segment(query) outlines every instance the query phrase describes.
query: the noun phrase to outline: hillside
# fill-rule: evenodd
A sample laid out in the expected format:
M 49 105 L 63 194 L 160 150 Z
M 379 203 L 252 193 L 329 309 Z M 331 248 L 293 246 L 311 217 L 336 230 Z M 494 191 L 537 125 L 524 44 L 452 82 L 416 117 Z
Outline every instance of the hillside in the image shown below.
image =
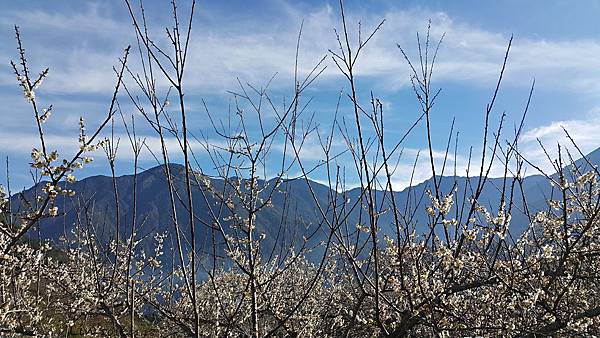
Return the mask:
M 303 236 L 311 238 L 310 244 L 316 244 L 326 236 L 326 225 L 305 180 L 297 179 L 283 182 L 273 195 L 273 206 L 262 210 L 257 215 L 258 233 L 265 233 L 264 245 L 270 249 L 278 242 L 286 243 L 281 249 L 293 241 L 298 244 Z M 69 235 L 75 224 L 96 224 L 100 230 L 99 236 L 113 235 L 116 223 L 116 211 L 112 179 L 106 176 L 92 176 L 72 184 L 71 188 L 77 192 L 76 197 L 58 197 L 57 204 L 63 212 L 60 217 L 43 220 L 40 228 L 42 237 L 57 240 L 60 236 Z M 173 231 L 168 190 L 163 166 L 158 166 L 139 173 L 137 179 L 136 224 L 138 235 Z M 552 187 L 542 175 L 533 175 L 524 178 L 521 185 L 515 184 L 513 194 L 514 202 L 510 232 L 514 235 L 520 234 L 529 222 L 525 210 L 533 213 L 546 207 L 546 200 L 552 195 Z M 395 200 L 400 211 L 407 215 L 406 222 L 415 225 L 418 233 L 427 232 L 428 217 L 425 208 L 429 203 L 425 190 L 433 188 L 433 179 L 429 180 L 395 193 Z M 329 199 L 333 196 L 338 202 L 345 201 L 347 205 L 346 223 L 350 225 L 365 224 L 368 220 L 366 211 L 353 206 L 360 197 L 360 188 L 355 188 L 343 193 L 338 193 L 317 182 L 309 181 L 322 209 L 331 219 L 332 215 L 327 208 Z M 198 243 L 205 251 L 211 245 L 213 230 L 206 225 L 213 223 L 208 205 L 212 206 L 212 213 L 218 210 L 219 202 L 214 196 L 195 185 L 192 194 L 195 207 Z M 121 236 L 126 237 L 130 232 L 133 219 L 133 175 L 126 175 L 115 178 L 119 199 L 119 219 Z M 441 192 L 448 193 L 455 187 L 455 203 L 450 214 L 458 219 L 466 217 L 466 211 L 455 207 L 461 205 L 464 199 L 470 197 L 479 177 L 465 177 L 443 176 L 440 182 Z M 174 185 L 177 192 L 177 213 L 180 223 L 187 227 L 189 223 L 185 204 L 184 166 L 171 163 L 171 171 L 174 177 Z M 497 212 L 504 183 L 503 178 L 489 178 L 479 199 L 480 203 L 493 213 Z M 393 214 L 391 208 L 389 194 L 382 191 L 375 191 L 376 202 L 389 210 L 379 216 L 379 225 L 383 232 L 392 235 L 395 230 Z M 40 188 L 43 183 L 12 197 L 14 209 L 18 209 L 23 199 L 32 200 L 35 190 Z M 600 165 L 600 148 L 585 156 L 592 165 Z M 589 170 L 589 166 L 583 158 L 573 162 L 584 171 Z M 210 179 L 212 186 L 222 190 L 223 180 Z M 506 180 L 505 199 L 510 198 L 510 180 Z M 221 220 L 230 214 L 221 210 Z M 527 201 L 527 210 L 524 206 L 523 200 Z M 214 238 L 220 243 L 218 233 Z

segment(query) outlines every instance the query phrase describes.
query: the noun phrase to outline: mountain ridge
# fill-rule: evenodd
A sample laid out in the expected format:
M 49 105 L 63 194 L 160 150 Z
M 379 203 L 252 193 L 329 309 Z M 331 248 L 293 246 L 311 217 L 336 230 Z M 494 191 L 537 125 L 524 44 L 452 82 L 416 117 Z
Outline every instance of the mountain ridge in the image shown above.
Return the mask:
M 43 220 L 40 224 L 40 233 L 42 238 L 57 240 L 62 236 L 68 236 L 75 225 L 84 221 L 93 223 L 101 228 L 103 236 L 113 234 L 117 223 L 124 236 L 131 232 L 133 216 L 133 173 L 115 177 L 119 199 L 119 214 L 117 220 L 112 177 L 101 175 L 87 177 L 70 185 L 77 193 L 74 198 L 59 196 L 55 202 L 63 216 Z M 345 201 L 358 201 L 361 195 L 360 186 L 339 193 L 320 183 L 300 178 L 283 181 L 279 190 L 273 193 L 273 207 L 262 209 L 257 216 L 257 232 L 265 234 L 267 247 L 273 248 L 277 246 L 276 241 L 286 237 L 288 245 L 299 244 L 290 237 L 302 238 L 308 234 L 319 234 L 312 243 L 316 245 L 325 234 L 325 222 L 306 183 L 311 185 L 320 205 L 329 218 L 333 216 L 326 207 L 329 196 Z M 136 227 L 141 234 L 172 231 L 172 217 L 163 164 L 138 172 L 137 177 Z M 512 193 L 516 196 L 523 195 L 529 203 L 527 213 L 523 204 L 516 199 L 512 217 L 511 233 L 518 234 L 524 230 L 532 213 L 546 208 L 546 199 L 554 193 L 552 187 L 544 176 L 538 174 L 525 177 Z M 426 232 L 428 217 L 425 207 L 430 204 L 424 192 L 433 186 L 433 178 L 393 193 L 398 207 L 414 210 L 413 221 L 418 232 Z M 196 224 L 202 227 L 197 236 L 201 248 L 206 251 L 214 230 L 205 225 L 214 223 L 209 214 L 209 204 L 218 204 L 217 200 L 208 194 L 204 195 L 199 186 L 193 186 L 192 194 Z M 458 206 L 469 197 L 469 187 L 475 186 L 479 177 L 449 176 L 437 176 L 441 192 L 446 194 L 456 188 L 455 205 L 449 213 L 461 221 Z M 489 178 L 487 183 L 478 201 L 493 214 L 497 213 L 501 198 L 500 187 L 504 178 Z M 379 222 L 382 233 L 390 235 L 394 233 L 394 220 L 387 192 L 376 190 L 374 196 L 378 205 L 386 206 L 388 210 L 379 216 Z M 589 162 L 596 167 L 600 162 L 600 147 L 582 158 L 569 165 L 589 170 Z M 184 165 L 169 163 L 176 191 L 183 192 L 185 188 L 183 179 Z M 41 183 L 11 197 L 14 207 L 21 206 L 20 199 L 33 200 L 43 185 Z M 351 226 L 367 222 L 366 211 L 356 208 L 348 214 L 346 221 Z M 176 212 L 183 227 L 188 225 L 186 204 L 176 196 Z M 208 178 L 214 187 L 223 187 L 223 179 Z M 271 179 L 258 181 L 260 185 L 274 183 Z M 225 211 L 223 218 L 230 215 Z

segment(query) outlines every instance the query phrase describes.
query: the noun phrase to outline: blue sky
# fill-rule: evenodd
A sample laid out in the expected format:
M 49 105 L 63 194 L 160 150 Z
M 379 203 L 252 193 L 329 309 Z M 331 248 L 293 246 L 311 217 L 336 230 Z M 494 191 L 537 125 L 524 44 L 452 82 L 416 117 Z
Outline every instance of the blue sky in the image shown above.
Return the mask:
M 367 47 L 357 69 L 359 89 L 365 101 L 370 90 L 384 102 L 386 123 L 390 142 L 404 133 L 418 114 L 418 106 L 410 87 L 409 70 L 395 44 L 401 44 L 413 57 L 416 52 L 416 31 L 423 33 L 430 18 L 433 38 L 445 35 L 434 77 L 434 87 L 443 91 L 433 113 L 434 149 L 443 152 L 452 119 L 456 117 L 456 129 L 461 133 L 456 166 L 463 175 L 469 147 L 479 153 L 485 105 L 492 94 L 508 40 L 512 34 L 514 39 L 505 79 L 492 119 L 495 125 L 502 111 L 507 113 L 507 139 L 524 106 L 532 80 L 536 79 L 536 87 L 520 147 L 535 164 L 548 168 L 536 139 L 554 149 L 556 142 L 566 143 L 561 127 L 567 128 L 584 151 L 591 151 L 600 146 L 600 28 L 596 21 L 600 13 L 600 1 L 348 1 L 346 9 L 351 26 L 361 21 L 364 31 L 386 18 L 384 26 Z M 55 112 L 46 128 L 50 145 L 68 156 L 76 146 L 79 116 L 85 116 L 90 131 L 105 116 L 114 82 L 112 70 L 124 47 L 135 42 L 131 25 L 123 1 L 0 1 L 0 113 L 0 156 L 9 156 L 13 188 L 31 185 L 27 165 L 31 148 L 37 139 L 33 117 L 8 64 L 17 57 L 13 25 L 20 25 L 32 70 L 50 67 L 50 75 L 36 95 L 44 105 L 53 104 Z M 238 1 L 199 2 L 192 39 L 186 81 L 192 132 L 211 134 L 201 103 L 203 98 L 216 116 L 224 118 L 232 97 L 226 91 L 237 89 L 237 79 L 260 87 L 277 74 L 271 86 L 274 97 L 282 97 L 293 88 L 293 72 L 296 37 L 302 21 L 304 26 L 300 57 L 300 73 L 304 72 L 336 45 L 333 28 L 340 25 L 337 2 L 267 0 L 254 2 Z M 323 129 L 331 122 L 338 93 L 348 87 L 329 58 L 327 70 L 305 95 L 313 99 L 310 108 Z M 423 125 L 419 126 L 407 140 L 395 179 L 397 189 L 406 186 L 415 153 L 426 148 Z M 164 41 L 164 27 L 170 26 L 169 4 L 165 1 L 147 1 L 149 21 L 158 42 Z M 100 151 L 95 162 L 81 176 L 108 172 Z M 307 162 L 319 160 L 317 141 L 314 137 L 308 143 L 304 156 Z M 119 164 L 119 173 L 131 173 L 131 156 L 124 149 Z M 158 143 L 140 118 L 137 131 L 152 146 Z M 416 180 L 425 180 L 430 174 L 425 156 L 421 156 Z M 147 153 L 140 164 L 145 168 L 156 164 Z M 340 116 L 352 117 L 347 101 L 341 107 Z M 3 163 L 0 182 L 7 181 Z M 122 96 L 124 110 L 131 109 Z M 187 1 L 178 3 L 184 9 Z

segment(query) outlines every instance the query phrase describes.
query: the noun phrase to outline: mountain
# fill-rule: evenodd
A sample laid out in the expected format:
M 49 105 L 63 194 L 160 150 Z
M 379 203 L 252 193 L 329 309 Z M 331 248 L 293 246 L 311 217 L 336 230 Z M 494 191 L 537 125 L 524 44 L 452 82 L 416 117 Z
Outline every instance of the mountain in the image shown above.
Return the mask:
M 314 202 L 313 193 L 330 221 L 334 216 L 327 206 L 332 197 L 347 209 L 346 221 L 349 228 L 354 230 L 357 223 L 368 224 L 368 212 L 358 207 L 352 208 L 361 196 L 360 187 L 340 193 L 320 183 L 298 179 L 283 182 L 273 193 L 272 206 L 261 210 L 256 217 L 257 235 L 265 233 L 264 247 L 282 252 L 291 245 L 302 245 L 302 237 L 308 237 L 308 245 L 315 245 L 325 238 L 327 229 L 318 205 Z M 96 236 L 112 236 L 117 223 L 115 201 L 112 178 L 105 176 L 91 176 L 68 186 L 78 193 L 73 197 L 58 197 L 56 203 L 63 215 L 41 221 L 40 232 L 42 237 L 55 240 L 62 236 L 69 236 L 75 225 L 95 224 L 99 232 Z M 510 231 L 514 235 L 521 233 L 529 223 L 527 214 L 546 208 L 546 200 L 552 196 L 553 188 L 543 175 L 532 175 L 525 178 L 511 190 L 511 181 L 500 178 L 489 178 L 478 201 L 493 214 L 497 214 L 503 190 L 506 199 L 513 195 L 514 204 Z M 163 165 L 138 173 L 137 180 L 136 228 L 138 236 L 150 235 L 161 232 L 173 232 L 169 194 Z M 219 200 L 196 185 L 192 189 L 197 228 L 197 242 L 202 251 L 212 247 L 213 238 L 222 249 L 221 235 L 209 227 L 214 223 L 209 214 L 218 212 Z M 427 189 L 433 190 L 433 178 L 393 194 L 399 210 L 416 210 L 410 220 L 420 234 L 427 232 L 428 217 L 425 207 L 431 203 L 425 193 Z M 125 238 L 131 231 L 134 213 L 134 175 L 125 175 L 116 178 L 119 206 L 120 237 Z M 456 201 L 449 215 L 466 221 L 466 212 L 456 207 L 471 196 L 480 177 L 436 177 L 441 191 L 446 194 L 455 189 Z M 176 214 L 183 229 L 189 229 L 183 166 L 176 164 L 169 164 L 176 193 Z M 392 212 L 389 192 L 375 191 L 373 196 L 378 204 L 389 210 L 379 216 L 381 231 L 391 236 L 395 233 L 394 216 Z M 581 159 L 566 167 L 568 172 L 577 167 L 584 172 L 590 170 L 590 165 L 600 165 L 600 148 Z M 22 208 L 24 200 L 33 201 L 35 196 L 39 194 L 44 182 L 12 197 L 14 209 Z M 258 181 L 260 187 L 268 186 L 262 194 L 264 198 L 275 186 L 275 181 Z M 206 178 L 215 189 L 223 189 L 223 180 Z M 229 222 L 223 221 L 225 233 L 235 232 Z M 231 213 L 222 210 L 219 219 L 226 219 Z M 526 209 L 523 199 L 527 201 Z
M 114 188 L 112 178 L 105 176 L 92 176 L 69 185 L 69 189 L 76 191 L 76 195 L 72 197 L 57 196 L 56 204 L 61 212 L 60 216 L 43 220 L 40 224 L 41 237 L 55 240 L 62 236 L 69 236 L 74 225 L 95 224 L 99 230 L 98 237 L 113 236 L 117 224 Z M 317 210 L 308 198 L 308 186 L 294 182 L 286 182 L 273 194 L 273 207 L 265 208 L 257 215 L 257 233 L 265 233 L 266 246 L 272 247 L 276 239 L 289 238 L 295 233 L 307 233 L 314 232 Z M 164 166 L 158 166 L 137 174 L 137 192 L 135 208 L 135 224 L 138 236 L 156 233 L 173 232 L 170 198 Z M 207 249 L 212 243 L 212 230 L 207 226 L 214 223 L 210 214 L 209 204 L 215 214 L 219 212 L 219 200 L 196 185 L 192 188 L 192 195 L 199 248 Z M 130 234 L 134 218 L 134 175 L 125 175 L 116 178 L 118 200 L 120 237 L 125 238 Z M 186 232 L 189 228 L 186 188 L 184 178 L 185 171 L 183 165 L 170 164 L 175 194 L 176 213 L 179 223 Z M 24 208 L 23 200 L 34 201 L 36 195 L 40 195 L 45 182 L 12 197 L 12 204 L 15 211 Z M 211 185 L 220 191 L 224 184 L 222 180 L 210 179 Z M 228 212 L 221 210 L 220 220 L 232 215 Z M 318 185 L 315 189 L 319 195 L 323 195 L 323 186 Z M 267 183 L 274 187 L 274 182 L 259 181 L 259 186 L 263 186 Z

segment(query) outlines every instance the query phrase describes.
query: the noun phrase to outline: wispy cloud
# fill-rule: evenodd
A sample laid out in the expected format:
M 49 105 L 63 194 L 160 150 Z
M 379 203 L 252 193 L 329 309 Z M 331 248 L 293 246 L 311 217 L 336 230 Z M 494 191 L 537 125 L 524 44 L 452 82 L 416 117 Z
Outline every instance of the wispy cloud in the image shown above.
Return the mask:
M 558 159 L 558 145 L 570 152 L 575 159 L 579 158 L 579 153 L 568 136 L 569 135 L 581 151 L 586 154 L 598 148 L 600 144 L 600 134 L 597 132 L 600 128 L 600 110 L 595 110 L 589 113 L 589 118 L 554 121 L 548 124 L 534 128 L 523 134 L 520 140 L 521 146 L 521 152 L 535 165 L 548 172 L 552 172 L 552 164 L 548 161 L 548 156 L 553 160 Z M 563 160 L 568 162 L 568 158 Z M 545 147 L 547 154 L 544 152 Z M 566 156 L 565 152 L 562 156 Z
M 289 86 L 293 73 L 296 42 L 301 24 L 303 26 L 299 68 L 301 74 L 306 74 L 328 50 L 338 48 L 332 28 L 340 26 L 337 9 L 328 6 L 316 7 L 308 11 L 287 3 L 276 20 L 263 21 L 258 25 L 247 22 L 232 22 L 224 17 L 217 17 L 204 24 L 199 17 L 191 42 L 187 82 L 190 89 L 206 92 L 221 92 L 236 87 L 236 78 L 253 83 L 265 83 L 275 73 L 279 74 L 279 85 Z M 357 41 L 356 24 L 360 21 L 364 36 L 383 18 L 387 21 L 369 44 L 357 66 L 358 76 L 377 78 L 376 85 L 387 90 L 399 90 L 408 85 L 408 68 L 396 46 L 397 42 L 414 55 L 417 31 L 425 32 L 428 18 L 432 20 L 432 38 L 435 42 L 445 32 L 445 37 L 437 64 L 436 78 L 440 81 L 459 81 L 489 87 L 496 78 L 509 37 L 456 21 L 443 12 L 432 12 L 425 9 L 413 9 L 371 14 L 366 13 L 350 14 L 352 41 Z M 95 93 L 111 89 L 114 79 L 111 69 L 126 43 L 134 43 L 130 21 L 123 17 L 117 18 L 107 16 L 95 5 L 83 6 L 83 11 L 72 14 L 42 12 L 7 12 L 0 16 L 0 23 L 19 22 L 25 27 L 30 26 L 39 33 L 52 32 L 54 37 L 64 39 L 65 45 L 43 43 L 44 33 L 37 38 L 26 37 L 33 52 L 41 54 L 54 71 L 48 90 L 67 92 Z M 517 37 L 514 42 L 506 80 L 514 84 L 528 83 L 531 78 L 536 77 L 540 86 L 553 86 L 558 84 L 572 90 L 589 94 L 596 93 L 600 82 L 600 40 L 557 41 Z M 152 22 L 156 41 L 165 41 L 163 28 L 168 22 Z M 339 79 L 337 68 L 332 63 L 322 80 Z M 224 25 L 225 29 L 215 29 Z
M 39 144 L 40 142 L 39 136 L 34 132 L 6 132 L 0 138 L 0 154 L 18 155 L 29 154 L 33 148 L 40 148 Z M 78 135 L 78 131 L 73 131 L 73 133 L 44 133 L 44 139 L 48 151 L 58 151 L 61 156 L 66 157 L 72 156 L 79 150 Z M 146 149 L 150 148 L 154 154 L 160 158 L 161 141 L 158 136 L 151 134 L 137 134 L 136 139 L 143 143 L 143 148 L 140 155 L 140 160 L 145 161 L 152 161 L 155 157 Z M 188 139 L 189 150 L 200 156 L 204 156 L 207 146 L 212 150 L 216 147 L 224 149 L 228 146 L 224 141 L 217 139 Z M 112 137 L 118 145 L 118 150 L 117 154 L 120 160 L 130 160 L 134 159 L 134 154 L 130 142 L 129 137 L 125 132 L 117 131 Z M 178 139 L 171 136 L 164 137 L 164 142 L 170 157 L 174 160 L 180 160 L 182 156 L 181 146 Z M 99 141 L 107 137 L 111 137 L 110 132 L 103 132 L 95 141 Z M 101 148 L 94 153 L 96 157 L 103 157 L 104 155 Z
M 330 50 L 338 48 L 333 28 L 341 25 L 337 8 L 326 5 L 301 6 L 289 1 L 278 1 L 278 14 L 265 19 L 258 14 L 235 21 L 219 13 L 202 13 L 197 19 L 191 42 L 186 81 L 187 95 L 217 96 L 238 87 L 237 78 L 243 83 L 264 84 L 277 72 L 277 77 L 272 87 L 278 89 L 293 88 L 294 60 L 299 29 L 303 26 L 298 68 L 302 77 Z M 88 102 L 113 91 L 116 77 L 112 70 L 126 45 L 135 42 L 131 25 L 126 15 L 113 15 L 125 9 L 110 2 L 73 5 L 74 11 L 7 10 L 0 13 L 0 27 L 8 29 L 0 38 L 0 59 L 16 58 L 11 26 L 16 23 L 23 27 L 24 38 L 33 67 L 51 67 L 50 76 L 40 92 L 61 100 L 55 103 L 57 108 L 66 110 L 59 125 L 49 125 L 51 142 L 66 150 L 75 139 L 64 135 L 65 126 L 76 127 L 76 117 L 88 110 L 105 113 L 104 106 Z M 464 22 L 445 13 L 423 9 L 391 9 L 373 13 L 361 12 L 348 13 L 347 18 L 351 25 L 351 41 L 357 41 L 356 27 L 360 20 L 363 37 L 384 18 L 386 23 L 370 42 L 357 65 L 357 74 L 365 88 L 392 94 L 407 88 L 410 78 L 407 66 L 395 44 L 400 44 L 411 56 L 416 57 L 416 31 L 426 32 L 427 20 L 431 19 L 431 37 L 434 42 L 446 33 L 433 79 L 442 85 L 456 83 L 481 88 L 493 88 L 510 37 Z M 600 97 L 600 40 L 584 39 L 567 41 L 515 36 L 505 79 L 507 85 L 519 88 L 529 86 L 531 78 L 536 78 L 537 88 L 594 99 Z M 573 119 L 566 112 L 561 119 L 529 130 L 521 137 L 522 149 L 534 161 L 543 166 L 545 159 L 536 139 L 552 146 L 558 140 L 565 144 L 563 125 L 586 152 L 600 146 L 600 138 L 596 131 L 600 126 L 599 114 L 590 114 Z M 0 128 L 0 153 L 27 153 L 38 138 L 24 132 L 15 133 L 16 126 L 11 109 L 15 109 L 11 101 L 0 110 L 8 122 Z M 408 184 L 418 145 L 411 150 L 407 149 L 394 178 L 396 186 L 403 187 Z M 341 87 L 341 77 L 335 66 L 327 60 L 328 68 L 317 84 L 317 89 Z M 157 16 L 169 21 L 170 15 L 150 15 L 153 40 L 166 47 L 163 27 L 171 25 L 166 21 L 156 21 Z M 10 68 L 0 65 L 0 91 L 9 96 L 14 92 L 15 80 Z M 420 182 L 430 177 L 431 171 L 427 152 L 421 151 L 414 182 Z M 307 143 L 301 155 L 308 161 L 318 160 L 321 152 L 317 142 Z M 447 165 L 457 167 L 457 174 L 464 174 L 468 160 L 463 156 Z M 155 137 L 147 136 L 147 143 L 158 150 Z M 189 105 L 200 105 L 190 99 Z M 441 160 L 437 151 L 436 160 Z

